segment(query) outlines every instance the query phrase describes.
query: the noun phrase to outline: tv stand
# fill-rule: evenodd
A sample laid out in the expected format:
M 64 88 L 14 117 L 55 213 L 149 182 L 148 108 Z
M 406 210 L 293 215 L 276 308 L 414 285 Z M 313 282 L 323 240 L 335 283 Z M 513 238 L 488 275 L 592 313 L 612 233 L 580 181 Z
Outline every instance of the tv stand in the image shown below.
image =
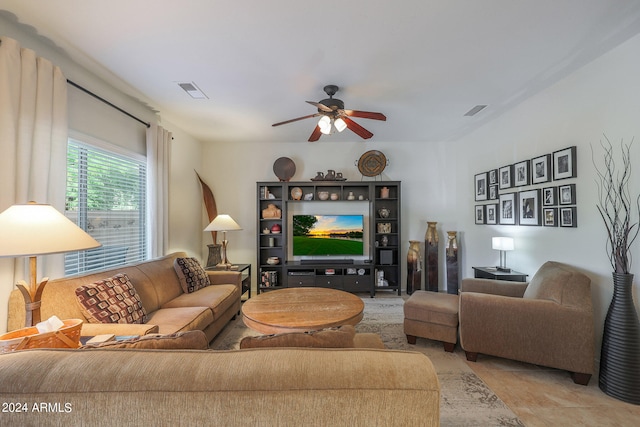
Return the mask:
M 317 259 L 304 259 L 299 261 L 301 265 L 321 265 L 332 264 L 339 265 L 354 264 L 354 259 L 333 259 L 329 260 Z
M 378 291 L 391 291 L 401 295 L 401 183 L 397 181 L 307 181 L 290 182 L 271 181 L 257 183 L 257 262 L 259 270 L 257 288 L 258 293 L 281 288 L 304 286 L 328 287 L 353 292 L 368 292 L 373 298 Z M 345 208 L 350 209 L 349 203 L 364 203 L 367 218 L 366 233 L 367 237 L 365 256 L 370 259 L 324 259 L 320 258 L 289 261 L 292 253 L 291 244 L 291 213 L 305 209 L 311 211 L 320 204 L 328 210 L 339 212 Z M 332 197 L 320 201 L 320 193 L 328 193 Z

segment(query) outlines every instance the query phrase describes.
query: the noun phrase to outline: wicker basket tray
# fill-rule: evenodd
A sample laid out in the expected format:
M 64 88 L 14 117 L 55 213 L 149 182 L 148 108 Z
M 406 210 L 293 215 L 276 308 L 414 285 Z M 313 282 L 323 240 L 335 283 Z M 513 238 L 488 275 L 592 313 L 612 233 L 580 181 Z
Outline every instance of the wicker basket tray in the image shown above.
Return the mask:
M 0 353 L 5 353 L 19 350 L 37 348 L 77 348 L 80 346 L 79 341 L 83 321 L 79 319 L 69 319 L 63 321 L 63 325 L 60 329 L 51 332 L 39 333 L 36 327 L 31 327 L 19 329 L 0 336 Z

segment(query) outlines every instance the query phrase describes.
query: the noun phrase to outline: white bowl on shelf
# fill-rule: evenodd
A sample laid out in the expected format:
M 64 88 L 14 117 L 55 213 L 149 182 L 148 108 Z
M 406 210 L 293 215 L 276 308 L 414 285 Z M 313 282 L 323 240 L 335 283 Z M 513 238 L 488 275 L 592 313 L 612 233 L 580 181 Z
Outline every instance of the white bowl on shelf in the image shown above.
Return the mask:
M 279 257 L 270 257 L 265 261 L 270 265 L 274 265 L 279 264 L 280 260 Z

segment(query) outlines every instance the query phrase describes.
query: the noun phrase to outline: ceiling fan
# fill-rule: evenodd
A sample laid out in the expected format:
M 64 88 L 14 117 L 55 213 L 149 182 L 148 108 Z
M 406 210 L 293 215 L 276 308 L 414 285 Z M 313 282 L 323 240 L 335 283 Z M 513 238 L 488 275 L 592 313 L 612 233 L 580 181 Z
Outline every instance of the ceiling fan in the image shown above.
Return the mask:
M 321 116 L 317 124 L 308 141 L 313 142 L 319 140 L 322 134 L 331 134 L 333 129 L 341 132 L 348 128 L 362 138 L 367 139 L 371 138 L 373 134 L 349 118 L 354 117 L 386 121 L 386 117 L 382 113 L 352 110 L 345 110 L 343 101 L 339 99 L 334 99 L 333 97 L 339 89 L 337 85 L 326 85 L 323 90 L 329 97 L 318 102 L 306 101 L 308 103 L 317 107 L 318 111 L 317 113 L 304 116 L 273 124 L 272 126 L 277 126 L 309 118 Z

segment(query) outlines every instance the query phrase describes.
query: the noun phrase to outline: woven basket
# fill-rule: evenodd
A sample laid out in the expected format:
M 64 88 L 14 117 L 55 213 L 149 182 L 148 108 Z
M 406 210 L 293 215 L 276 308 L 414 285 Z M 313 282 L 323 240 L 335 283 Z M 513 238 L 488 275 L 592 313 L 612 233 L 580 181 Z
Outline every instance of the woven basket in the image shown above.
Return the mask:
M 77 348 L 80 346 L 79 341 L 83 321 L 79 319 L 69 319 L 63 321 L 63 326 L 59 329 L 51 332 L 39 333 L 36 327 L 31 327 L 19 329 L 0 336 L 0 353 L 6 353 L 25 349 L 40 348 Z

